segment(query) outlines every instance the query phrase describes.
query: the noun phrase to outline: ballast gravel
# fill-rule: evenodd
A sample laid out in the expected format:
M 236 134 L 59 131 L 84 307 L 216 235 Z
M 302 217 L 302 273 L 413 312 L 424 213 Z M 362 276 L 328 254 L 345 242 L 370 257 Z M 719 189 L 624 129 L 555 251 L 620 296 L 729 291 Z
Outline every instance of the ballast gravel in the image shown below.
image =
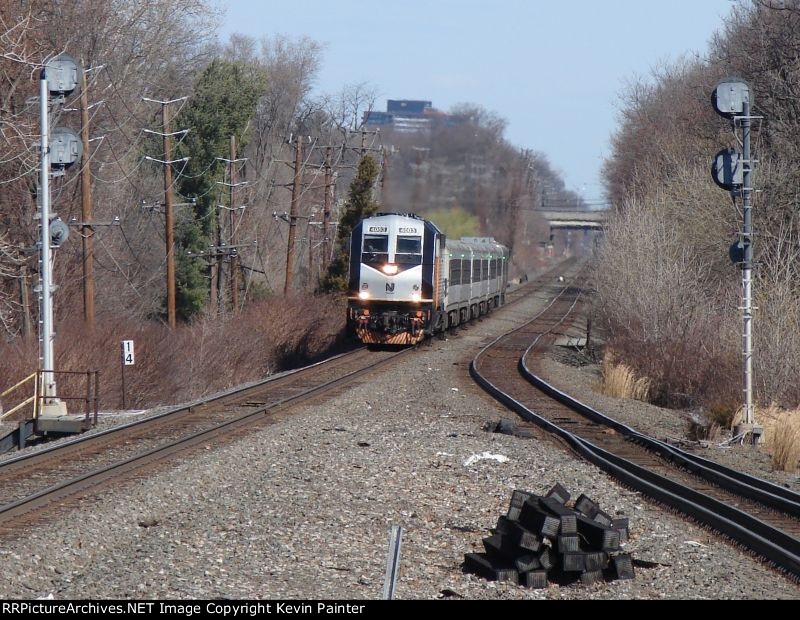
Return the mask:
M 375 599 L 381 596 L 390 527 L 399 524 L 404 530 L 396 598 L 543 599 L 709 598 L 713 599 L 800 598 L 798 585 L 709 532 L 661 508 L 541 437 L 525 438 L 483 432 L 486 422 L 514 416 L 481 391 L 468 376 L 468 361 L 480 346 L 516 325 L 543 305 L 543 294 L 473 325 L 445 342 L 436 341 L 389 369 L 376 372 L 357 386 L 324 403 L 306 405 L 296 416 L 256 429 L 246 438 L 221 446 L 208 445 L 146 479 L 135 479 L 59 513 L 26 533 L 1 536 L 2 598 L 241 598 L 302 598 Z M 629 516 L 632 537 L 623 550 L 654 564 L 652 568 L 637 568 L 636 580 L 531 590 L 510 584 L 489 582 L 460 570 L 465 553 L 482 550 L 481 540 L 505 509 L 514 488 L 544 493 L 557 482 L 593 497 L 609 513 Z M 485 453 L 503 458 L 472 459 Z
M 600 366 L 581 353 L 565 348 L 555 348 L 541 361 L 538 372 L 543 379 L 577 399 L 620 422 L 681 449 L 730 467 L 800 492 L 800 474 L 775 470 L 772 465 L 768 447 L 763 444 L 757 445 L 733 443 L 731 429 L 723 429 L 717 438 L 705 442 L 690 439 L 689 429 L 691 422 L 702 417 L 699 413 L 666 409 L 634 400 L 614 398 L 600 394 L 596 388 L 601 380 Z M 576 336 L 580 335 L 575 329 L 570 329 L 570 334 Z

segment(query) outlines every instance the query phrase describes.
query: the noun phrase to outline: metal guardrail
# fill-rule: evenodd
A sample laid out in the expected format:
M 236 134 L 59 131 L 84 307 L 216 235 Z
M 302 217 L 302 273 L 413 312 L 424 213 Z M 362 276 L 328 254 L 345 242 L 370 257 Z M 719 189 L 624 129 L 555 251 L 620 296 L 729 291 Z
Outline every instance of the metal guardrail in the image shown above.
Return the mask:
M 23 409 L 26 405 L 33 404 L 33 418 L 38 417 L 40 375 L 38 371 L 26 377 L 13 386 L 9 388 L 0 394 L 0 399 L 5 398 L 24 386 L 29 382 L 33 380 L 33 394 L 6 412 L 2 412 L 2 407 L 0 404 L 0 421 Z
M 33 394 L 20 402 L 7 411 L 3 411 L 0 401 L 0 421 L 5 419 L 20 411 L 29 405 L 33 405 L 32 419 L 37 420 L 40 414 L 42 405 L 47 397 L 41 388 L 44 374 L 59 375 L 81 375 L 86 377 L 86 388 L 85 395 L 75 396 L 61 393 L 57 395 L 59 400 L 83 401 L 85 405 L 85 423 L 97 423 L 98 416 L 100 381 L 100 370 L 72 371 L 37 370 L 0 394 L 0 399 L 4 399 L 31 383 L 33 388 Z
M 84 410 L 85 416 L 85 423 L 88 425 L 96 425 L 98 420 L 99 395 L 100 385 L 100 370 L 72 371 L 67 371 L 45 370 L 41 369 L 36 373 L 39 377 L 37 384 L 43 386 L 43 378 L 45 374 L 55 375 L 78 376 L 85 376 L 86 380 L 85 395 L 77 396 L 71 396 L 62 392 L 57 395 L 58 400 L 71 401 L 82 401 L 86 404 Z M 37 397 L 39 401 L 38 407 L 40 411 L 46 397 L 40 388 Z

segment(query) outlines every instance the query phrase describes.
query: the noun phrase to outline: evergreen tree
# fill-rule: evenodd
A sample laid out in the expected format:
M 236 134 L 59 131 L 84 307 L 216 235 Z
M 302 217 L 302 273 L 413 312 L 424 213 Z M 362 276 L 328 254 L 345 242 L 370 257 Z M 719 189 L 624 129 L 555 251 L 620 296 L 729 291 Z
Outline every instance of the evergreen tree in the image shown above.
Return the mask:
M 372 199 L 373 188 L 378 174 L 378 167 L 372 156 L 366 155 L 360 159 L 357 173 L 350 185 L 348 193 L 348 199 L 338 225 L 336 253 L 329 265 L 328 272 L 322 277 L 321 288 L 329 292 L 338 291 L 342 292 L 347 290 L 348 282 L 349 248 L 349 238 L 354 227 L 363 219 L 376 213 L 380 205 Z
M 177 289 L 177 311 L 182 320 L 188 320 L 202 308 L 208 296 L 209 286 L 205 273 L 207 269 L 207 262 L 191 255 L 204 250 L 215 239 L 216 205 L 221 203 L 226 192 L 225 186 L 216 183 L 225 179 L 227 163 L 214 158 L 228 156 L 230 136 L 235 135 L 238 149 L 243 149 L 247 142 L 247 127 L 254 113 L 259 96 L 265 87 L 266 80 L 262 71 L 244 64 L 216 58 L 199 76 L 195 84 L 193 97 L 173 123 L 175 127 L 189 129 L 189 132 L 176 148 L 176 158 L 189 157 L 189 162 L 176 183 L 179 194 L 185 198 L 196 197 L 196 203 L 189 217 L 182 216 L 176 231 Z

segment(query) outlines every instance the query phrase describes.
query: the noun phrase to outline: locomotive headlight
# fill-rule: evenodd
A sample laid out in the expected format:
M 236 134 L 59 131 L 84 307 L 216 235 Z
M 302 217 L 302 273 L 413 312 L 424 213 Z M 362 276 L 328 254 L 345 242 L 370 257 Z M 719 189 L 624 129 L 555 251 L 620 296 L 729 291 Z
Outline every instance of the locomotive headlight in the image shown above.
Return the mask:
M 366 300 L 370 298 L 370 294 L 367 290 L 363 290 L 359 292 L 359 298 L 363 300 Z
M 398 272 L 398 266 L 395 264 L 386 264 L 382 266 L 382 271 L 387 275 L 396 275 Z

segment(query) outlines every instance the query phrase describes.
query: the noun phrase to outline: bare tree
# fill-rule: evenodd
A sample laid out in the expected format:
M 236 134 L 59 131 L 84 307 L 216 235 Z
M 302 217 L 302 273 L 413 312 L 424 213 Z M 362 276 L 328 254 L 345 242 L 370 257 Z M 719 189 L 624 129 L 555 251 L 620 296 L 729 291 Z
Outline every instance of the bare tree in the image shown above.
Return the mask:
M 0 223 L 14 245 L 32 246 L 37 232 L 32 215 L 36 207 L 38 124 L 38 72 L 52 56 L 64 51 L 76 58 L 87 73 L 90 102 L 90 157 L 96 218 L 101 221 L 121 217 L 122 227 L 96 230 L 95 256 L 99 307 L 124 308 L 131 312 L 151 313 L 160 288 L 151 271 L 159 269 L 158 260 L 149 260 L 164 253 L 157 228 L 146 226 L 147 235 L 139 235 L 140 200 L 152 200 L 160 171 L 144 165 L 142 149 L 145 128 L 154 128 L 153 107 L 143 103 L 142 97 L 174 96 L 176 89 L 188 95 L 194 72 L 208 59 L 216 14 L 205 0 L 145 0 L 141 2 L 88 0 L 64 3 L 53 0 L 37 0 L 30 2 L 1 3 L 0 10 L 0 140 Z M 61 291 L 57 308 L 68 308 L 80 295 L 80 236 L 74 235 L 61 249 L 56 266 Z M 79 214 L 80 175 L 72 171 L 53 182 L 54 203 L 64 221 Z M 51 108 L 51 125 L 80 129 L 80 115 L 76 113 L 79 93 L 74 93 L 62 104 Z M 13 289 L 16 283 L 10 282 L 2 288 Z
M 332 123 L 341 131 L 353 131 L 361 129 L 364 123 L 366 113 L 373 109 L 377 98 L 377 90 L 369 84 L 361 82 L 344 86 L 338 94 L 323 97 L 322 107 L 327 113 Z

